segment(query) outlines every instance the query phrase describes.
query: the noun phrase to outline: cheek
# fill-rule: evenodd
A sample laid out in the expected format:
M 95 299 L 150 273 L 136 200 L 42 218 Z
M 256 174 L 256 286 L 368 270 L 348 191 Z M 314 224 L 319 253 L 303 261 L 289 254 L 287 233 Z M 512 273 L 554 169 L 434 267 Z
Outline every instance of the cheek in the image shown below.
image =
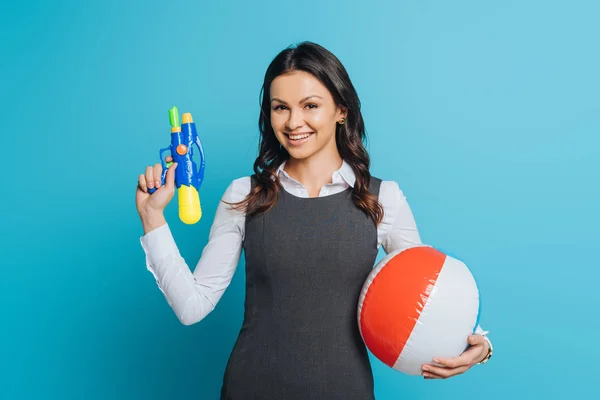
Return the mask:
M 316 110 L 306 114 L 306 119 L 307 123 L 315 130 L 322 130 L 328 128 L 332 123 L 331 116 L 324 109 Z
M 280 115 L 273 113 L 271 115 L 271 125 L 276 134 L 279 134 L 282 130 L 285 124 L 285 119 L 283 119 Z

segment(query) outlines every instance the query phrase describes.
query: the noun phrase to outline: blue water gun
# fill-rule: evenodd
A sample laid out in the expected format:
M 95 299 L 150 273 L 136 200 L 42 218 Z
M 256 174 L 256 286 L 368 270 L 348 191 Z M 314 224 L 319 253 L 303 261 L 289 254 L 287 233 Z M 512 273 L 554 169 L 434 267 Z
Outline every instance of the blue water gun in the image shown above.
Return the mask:
M 166 184 L 166 171 L 174 161 L 178 164 L 174 180 L 177 191 L 179 208 L 179 217 L 184 224 L 195 224 L 201 219 L 202 213 L 199 195 L 199 190 L 204 178 L 205 162 L 204 152 L 193 121 L 191 113 L 183 113 L 180 126 L 178 109 L 174 106 L 169 111 L 169 116 L 171 128 L 171 142 L 170 146 L 160 149 L 159 155 L 163 169 L 161 177 L 162 185 Z M 195 144 L 200 156 L 200 163 L 199 168 L 193 160 L 193 148 Z M 173 161 L 166 164 L 163 154 L 169 151 Z M 148 193 L 153 194 L 157 189 L 151 188 Z

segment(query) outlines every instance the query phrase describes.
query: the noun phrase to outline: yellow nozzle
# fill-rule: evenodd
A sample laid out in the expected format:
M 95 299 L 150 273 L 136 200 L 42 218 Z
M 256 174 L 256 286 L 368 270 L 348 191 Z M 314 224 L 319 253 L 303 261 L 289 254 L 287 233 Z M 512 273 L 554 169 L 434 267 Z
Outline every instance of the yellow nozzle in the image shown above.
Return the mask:
M 193 121 L 191 113 L 184 113 L 182 116 L 182 123 L 192 123 Z

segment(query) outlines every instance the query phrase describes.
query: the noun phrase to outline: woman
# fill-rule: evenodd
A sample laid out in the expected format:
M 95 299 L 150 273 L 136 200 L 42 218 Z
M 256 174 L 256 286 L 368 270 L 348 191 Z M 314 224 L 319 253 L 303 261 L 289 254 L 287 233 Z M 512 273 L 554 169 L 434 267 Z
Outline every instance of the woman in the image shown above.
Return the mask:
M 363 145 L 365 134 L 359 99 L 345 69 L 335 56 L 317 44 L 306 42 L 284 50 L 274 59 L 266 71 L 259 123 L 261 138 L 253 175 L 234 180 L 227 189 L 217 210 L 208 242 L 193 273 L 180 255 L 164 217 L 163 210 L 174 195 L 174 164 L 169 167 L 165 187 L 160 184 L 161 166 L 148 167 L 139 177 L 136 204 L 145 232 L 140 241 L 147 255 L 147 265 L 180 321 L 187 325 L 198 322 L 212 311 L 230 282 L 244 248 L 246 263 L 246 293 L 244 322 L 226 368 L 222 389 L 221 399 L 374 399 L 373 377 L 367 351 L 358 332 L 356 308 L 360 290 L 376 259 L 379 245 L 388 252 L 421 244 L 411 211 L 397 183 L 372 177 L 369 171 L 369 157 Z M 491 345 L 479 326 L 470 340 L 471 346 L 459 358 L 438 360 L 439 364 L 422 366 L 425 378 L 444 378 L 465 372 L 470 366 L 487 359 Z M 159 188 L 150 196 L 147 188 Z

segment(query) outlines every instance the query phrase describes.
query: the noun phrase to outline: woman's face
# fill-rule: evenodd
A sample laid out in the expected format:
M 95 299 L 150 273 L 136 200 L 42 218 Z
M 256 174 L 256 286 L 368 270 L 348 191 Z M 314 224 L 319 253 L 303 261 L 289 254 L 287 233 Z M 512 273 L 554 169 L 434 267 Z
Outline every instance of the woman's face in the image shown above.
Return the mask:
M 335 140 L 336 122 L 346 117 L 345 111 L 337 107 L 328 89 L 313 75 L 303 71 L 294 71 L 280 76 L 273 80 L 270 90 L 271 102 L 271 124 L 277 138 L 293 159 L 304 159 L 322 151 L 338 152 Z

